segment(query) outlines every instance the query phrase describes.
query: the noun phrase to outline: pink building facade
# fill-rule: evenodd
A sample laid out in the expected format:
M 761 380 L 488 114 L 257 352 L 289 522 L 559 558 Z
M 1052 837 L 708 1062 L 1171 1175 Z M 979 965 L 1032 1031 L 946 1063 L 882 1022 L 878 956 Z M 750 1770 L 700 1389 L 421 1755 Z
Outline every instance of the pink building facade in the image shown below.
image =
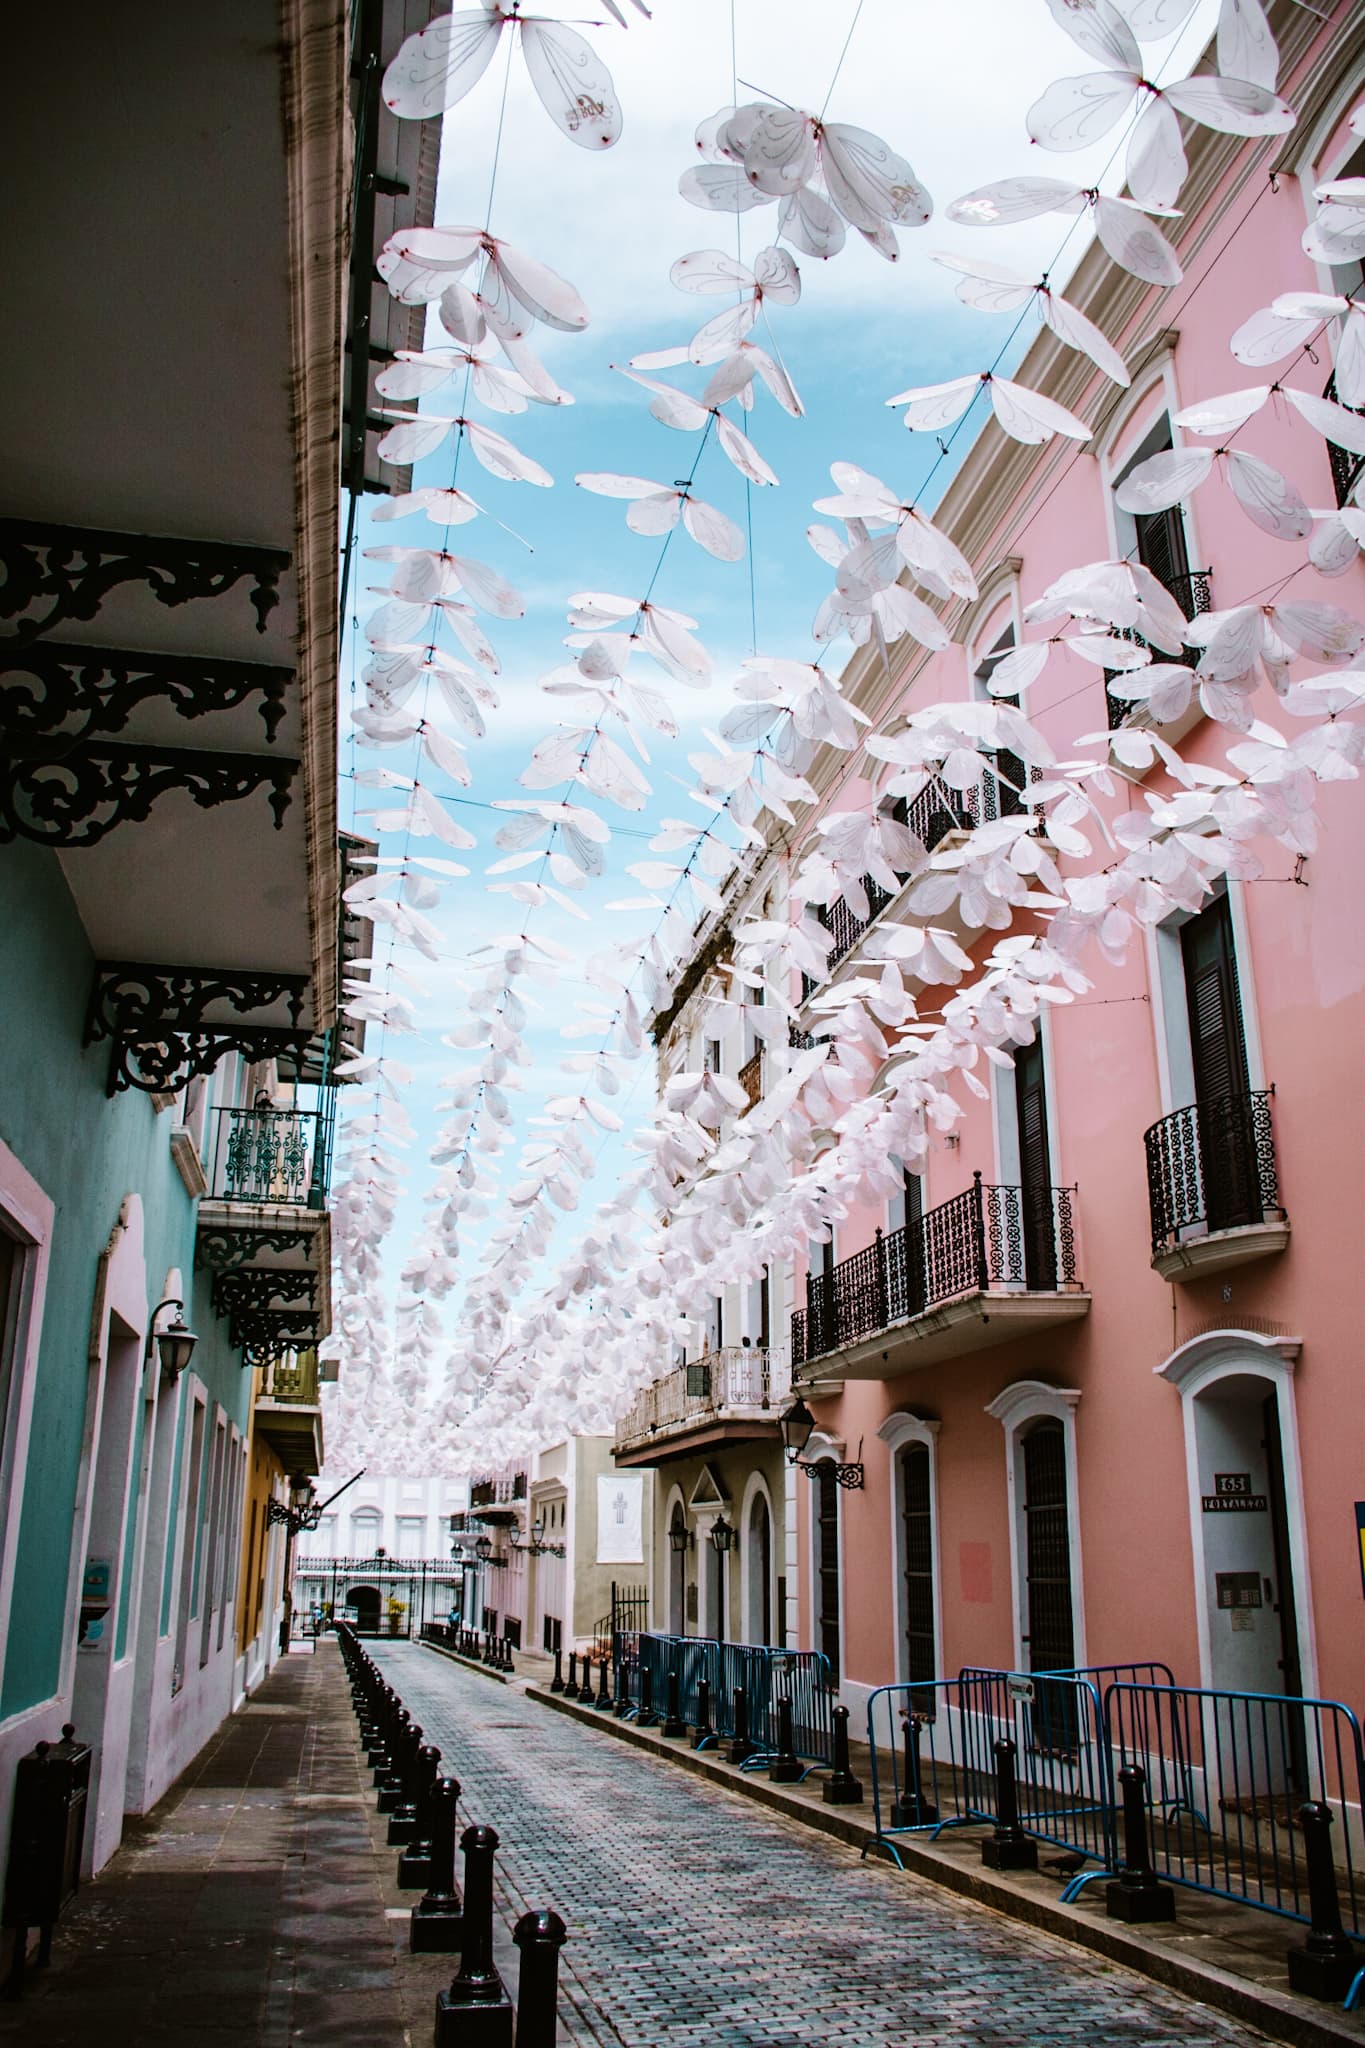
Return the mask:
M 792 1272 L 769 1275 L 759 1325 L 743 1297 L 697 1304 L 713 1343 L 790 1341 L 791 1384 L 813 1411 L 813 1480 L 768 1474 L 780 1628 L 769 1639 L 825 1650 L 854 1715 L 873 1688 L 983 1665 L 1039 1670 L 1162 1659 L 1182 1684 L 1361 1701 L 1365 1615 L 1353 1503 L 1365 1496 L 1365 1135 L 1361 1114 L 1365 960 L 1359 891 L 1365 836 L 1358 785 L 1347 781 L 1319 792 L 1320 842 L 1304 857 L 1263 842 L 1264 877 L 1225 885 L 1200 911 L 1153 926 L 1074 1003 L 1047 1010 L 1038 1039 L 1010 1067 L 979 1067 L 985 1087 L 893 1202 L 856 1209 Z M 973 565 L 979 599 L 938 607 L 953 643 L 938 653 L 902 640 L 885 666 L 865 650 L 847 668 L 843 689 L 885 733 L 908 711 L 982 695 L 992 666 L 1012 646 L 1070 625 L 1025 625 L 1024 612 L 1063 571 L 1104 558 L 1146 562 L 1189 616 L 1255 601 L 1321 600 L 1365 618 L 1365 564 L 1328 578 L 1248 519 L 1219 474 L 1173 511 L 1134 519 L 1114 497 L 1133 464 L 1166 446 L 1206 446 L 1172 422 L 1184 405 L 1264 379 L 1321 395 L 1332 368 L 1335 326 L 1274 368 L 1246 370 L 1228 351 L 1233 330 L 1280 293 L 1356 291 L 1360 265 L 1324 268 L 1303 252 L 1317 185 L 1365 169 L 1348 117 L 1365 90 L 1365 29 L 1330 28 L 1289 4 L 1271 10 L 1283 54 L 1279 88 L 1300 115 L 1292 134 L 1258 142 L 1193 129 L 1181 218 L 1164 223 L 1185 275 L 1170 291 L 1139 283 L 1093 246 L 1067 288 L 1130 364 L 1124 391 L 1044 330 L 1015 376 L 1082 415 L 1093 438 L 1024 448 L 987 424 L 933 514 Z M 1109 692 L 1101 670 L 1058 645 L 1023 707 L 1063 759 L 1083 736 L 1153 721 Z M 1278 467 L 1322 513 L 1348 500 L 1358 459 L 1324 444 L 1278 396 L 1232 442 Z M 777 1453 L 767 1414 L 751 1445 L 696 1431 L 675 1448 L 703 1453 L 737 1510 Z M 911 882 L 865 922 L 834 906 L 831 981 L 874 958 L 880 928 L 917 920 Z M 825 813 L 865 803 L 891 776 L 866 755 L 823 751 L 807 769 Z M 754 1045 L 685 1046 L 693 999 L 663 1019 L 661 1071 L 714 1063 L 755 1090 Z M 898 814 L 942 854 L 979 812 L 928 792 Z M 1194 709 L 1157 730 L 1194 763 L 1222 762 L 1235 736 Z M 728 914 L 778 904 L 809 840 L 747 872 Z M 1099 807 L 1112 819 L 1171 786 L 1161 767 L 1119 774 Z M 1262 686 L 1255 716 L 1290 733 L 1296 725 Z M 962 942 L 979 960 L 999 935 L 957 923 Z M 734 1584 L 753 1576 L 740 1512 Z M 862 1464 L 861 1488 L 835 1484 L 838 1461 Z M 953 991 L 923 988 L 919 1014 L 930 1018 Z M 724 968 L 715 919 L 698 940 Z
M 1039 1669 L 1162 1659 L 1184 1684 L 1361 1700 L 1362 1604 L 1353 1504 L 1365 1491 L 1365 1285 L 1362 1278 L 1364 947 L 1358 884 L 1365 848 L 1358 788 L 1348 782 L 1324 792 L 1320 849 L 1304 861 L 1272 848 L 1262 881 L 1232 883 L 1194 918 L 1158 926 L 1075 1004 L 1046 1011 L 1040 1037 L 934 1147 L 910 1208 L 850 1215 L 813 1276 L 797 1274 L 793 1361 L 826 1445 L 864 1463 L 864 1490 L 799 1489 L 800 1640 L 837 1649 L 843 1695 L 972 1663 Z M 1281 77 L 1301 120 L 1291 137 L 1259 144 L 1201 134 L 1173 239 L 1186 275 L 1174 291 L 1144 288 L 1091 250 L 1070 290 L 1127 357 L 1134 382 L 1121 392 L 1044 334 L 1017 375 L 1096 423 L 1090 444 L 1021 448 L 987 426 L 934 517 L 973 561 L 982 596 L 952 621 L 953 646 L 932 655 L 903 642 L 893 655 L 895 701 L 903 709 L 978 693 L 994 657 L 1025 637 L 1022 610 L 1070 566 L 1102 557 L 1146 560 L 1189 614 L 1283 594 L 1365 612 L 1365 567 L 1328 580 L 1251 522 L 1218 479 L 1174 511 L 1137 521 L 1117 508 L 1114 488 L 1137 458 L 1185 439 L 1171 416 L 1193 401 L 1267 375 L 1320 394 L 1334 338 L 1280 371 L 1246 372 L 1228 353 L 1232 331 L 1281 292 L 1356 289 L 1361 273 L 1324 272 L 1301 249 L 1316 184 L 1358 171 L 1359 141 L 1345 123 L 1362 90 L 1361 52 L 1299 17 L 1301 56 Z M 1026 707 L 1061 756 L 1113 720 L 1102 673 L 1060 646 Z M 1313 508 L 1335 506 L 1349 469 L 1275 400 L 1240 442 L 1294 479 Z M 1172 730 L 1187 761 L 1221 761 L 1230 735 L 1188 714 Z M 857 1296 L 869 1246 L 890 1284 L 886 1323 Z M 840 1562 L 838 1631 L 827 1604 L 831 1502 Z M 985 1291 L 960 1290 L 961 1266 L 985 1250 Z M 1143 786 L 1120 782 L 1114 813 L 1140 806 Z M 1275 723 L 1274 700 L 1262 689 L 1256 714 Z

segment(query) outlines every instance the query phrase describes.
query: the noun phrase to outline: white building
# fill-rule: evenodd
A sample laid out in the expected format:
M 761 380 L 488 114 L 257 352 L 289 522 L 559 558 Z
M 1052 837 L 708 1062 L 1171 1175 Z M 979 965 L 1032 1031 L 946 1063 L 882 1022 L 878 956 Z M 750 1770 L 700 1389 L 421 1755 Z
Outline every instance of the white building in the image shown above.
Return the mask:
M 365 1629 L 414 1634 L 424 1621 L 445 1619 L 456 1602 L 460 1571 L 451 1562 L 450 1517 L 468 1507 L 469 1487 L 465 1479 L 396 1477 L 367 1473 L 349 1485 L 346 1473 L 324 1473 L 317 1482 L 317 1496 L 325 1505 L 317 1529 L 299 1534 L 295 1563 L 294 1608 L 299 1628 L 307 1629 L 327 1609 Z

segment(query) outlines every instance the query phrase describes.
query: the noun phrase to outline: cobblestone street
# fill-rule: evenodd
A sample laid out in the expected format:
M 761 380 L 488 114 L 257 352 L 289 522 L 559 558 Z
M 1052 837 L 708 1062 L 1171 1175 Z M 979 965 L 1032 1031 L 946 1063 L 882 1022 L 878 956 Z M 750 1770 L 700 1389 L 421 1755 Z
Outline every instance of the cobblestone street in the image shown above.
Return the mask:
M 376 1656 L 464 1789 L 464 1817 L 497 1827 L 505 1911 L 551 1905 L 566 1918 L 571 1936 L 562 1958 L 562 2039 L 643 2048 L 783 2048 L 837 2041 L 840 2048 L 1026 2047 L 1068 2043 L 1226 2048 L 1264 2038 L 1116 1967 L 880 1864 L 681 1772 L 652 1763 L 613 1739 L 412 1645 L 374 1646 Z

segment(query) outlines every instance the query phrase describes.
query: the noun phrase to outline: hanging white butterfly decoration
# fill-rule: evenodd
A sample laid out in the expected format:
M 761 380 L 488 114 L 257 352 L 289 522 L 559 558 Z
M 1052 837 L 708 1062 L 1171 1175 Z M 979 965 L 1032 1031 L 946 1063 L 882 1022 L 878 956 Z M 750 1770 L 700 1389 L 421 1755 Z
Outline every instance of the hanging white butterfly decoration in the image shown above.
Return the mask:
M 1063 180 L 1045 177 L 1021 176 L 998 181 L 977 188 L 953 201 L 946 210 L 946 218 L 962 226 L 991 226 L 1014 223 L 1050 213 L 1079 214 L 1089 208 L 1093 217 L 1096 235 L 1114 262 L 1142 281 L 1166 288 L 1180 283 L 1184 275 L 1173 248 L 1148 216 L 1152 211 L 1169 214 L 1171 209 L 1140 206 L 1135 200 L 1109 195 Z
M 958 419 L 983 389 L 987 392 L 998 423 L 1011 438 L 1027 444 L 1042 444 L 1058 433 L 1078 441 L 1089 440 L 1092 430 L 1072 412 L 1043 395 L 988 371 L 929 386 L 911 388 L 886 400 L 887 406 L 905 406 L 904 423 L 909 430 L 938 432 Z
M 481 8 L 438 17 L 428 27 L 407 38 L 385 72 L 380 93 L 391 114 L 404 119 L 430 119 L 458 103 L 473 89 L 492 61 L 504 31 L 510 29 L 518 38 L 532 85 L 553 122 L 578 146 L 595 151 L 612 146 L 620 136 L 623 119 L 610 73 L 583 37 L 561 21 L 521 14 L 518 0 L 485 0 Z
M 1114 382 L 1125 388 L 1132 382 L 1125 362 L 1094 322 L 1049 287 L 1045 277 L 1035 281 L 997 264 L 965 259 L 948 252 L 933 251 L 932 260 L 961 274 L 955 295 L 966 304 L 991 312 L 1017 312 L 1032 300 L 1042 320 L 1064 344 L 1085 354 Z
M 734 561 L 743 558 L 746 540 L 738 527 L 714 506 L 694 496 L 687 486 L 668 487 L 646 479 L 613 473 L 578 472 L 574 482 L 594 494 L 632 500 L 625 520 L 631 531 L 653 537 L 670 531 L 680 521 L 697 544 L 719 560 Z

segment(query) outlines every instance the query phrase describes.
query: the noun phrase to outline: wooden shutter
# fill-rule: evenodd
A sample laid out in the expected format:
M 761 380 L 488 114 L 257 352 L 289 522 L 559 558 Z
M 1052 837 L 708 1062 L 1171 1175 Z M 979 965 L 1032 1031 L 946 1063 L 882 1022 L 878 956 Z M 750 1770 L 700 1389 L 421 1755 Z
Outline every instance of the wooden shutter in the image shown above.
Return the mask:
M 1158 513 L 1137 515 L 1135 520 L 1138 559 L 1177 600 L 1185 608 L 1188 602 L 1189 566 L 1183 520 L 1177 506 Z
M 934 1633 L 934 1592 L 929 1448 L 925 1443 L 912 1443 L 901 1453 L 901 1498 L 904 1562 L 904 1630 L 906 1646 L 906 1679 L 913 1683 L 932 1682 L 937 1675 Z
M 1047 1417 L 1033 1424 L 1023 1441 L 1029 1670 L 1055 1671 L 1070 1668 L 1075 1657 L 1071 1583 L 1071 1556 L 1063 1424 Z
M 819 1594 L 819 1647 L 828 1659 L 832 1678 L 837 1683 L 840 1667 L 840 1584 L 838 1542 L 838 1487 L 834 1463 L 826 1458 L 819 1463 L 815 1481 L 818 1503 L 817 1547 Z
M 1247 1095 L 1249 1088 L 1245 1043 L 1228 900 L 1224 895 L 1184 926 L 1181 933 L 1196 1100 L 1200 1106 L 1214 1099 Z
M 1015 1082 L 1024 1272 L 1025 1283 L 1032 1289 L 1050 1290 L 1056 1287 L 1056 1249 L 1052 1212 L 1052 1186 L 1042 1039 L 1036 1035 L 1032 1043 L 1015 1054 Z

